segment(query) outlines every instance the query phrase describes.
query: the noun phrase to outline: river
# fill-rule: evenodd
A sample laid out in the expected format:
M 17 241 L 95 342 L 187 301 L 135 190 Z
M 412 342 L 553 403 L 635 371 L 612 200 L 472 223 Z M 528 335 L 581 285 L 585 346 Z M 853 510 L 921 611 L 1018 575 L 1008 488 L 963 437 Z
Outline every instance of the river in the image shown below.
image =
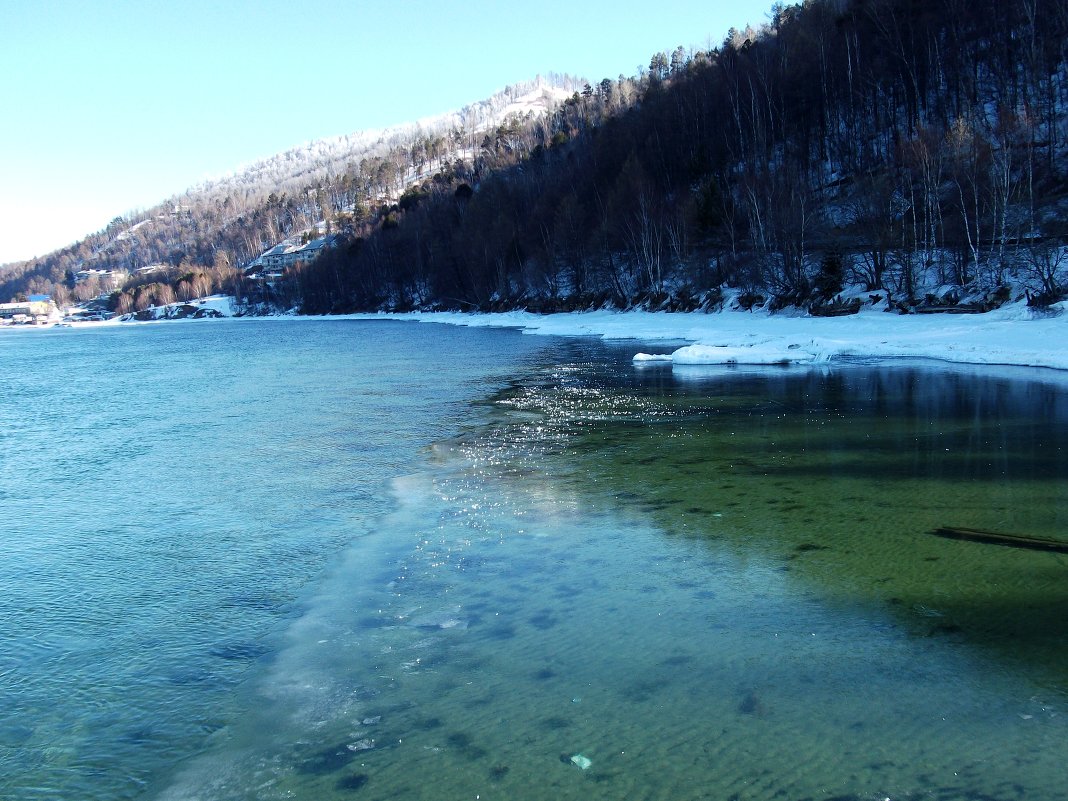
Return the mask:
M 635 369 L 634 346 L 411 323 L 272 319 L 11 334 L 1 337 L 0 470 L 7 557 L 0 566 L 0 796 L 22 799 L 641 798 L 1059 799 L 1068 707 L 1068 556 L 936 538 L 938 526 L 960 526 L 1068 540 L 1068 400 L 1057 374 L 912 364 L 854 364 L 808 369 Z

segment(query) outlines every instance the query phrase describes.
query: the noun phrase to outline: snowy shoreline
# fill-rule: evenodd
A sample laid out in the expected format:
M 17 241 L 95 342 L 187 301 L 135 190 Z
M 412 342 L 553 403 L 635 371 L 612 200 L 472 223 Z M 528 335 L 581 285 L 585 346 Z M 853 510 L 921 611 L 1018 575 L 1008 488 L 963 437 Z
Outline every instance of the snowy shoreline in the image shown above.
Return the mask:
M 659 354 L 635 353 L 636 364 L 661 362 L 680 365 L 813 364 L 845 359 L 928 359 L 976 365 L 1035 367 L 1068 371 L 1068 303 L 1059 303 L 1048 312 L 1039 313 L 1019 302 L 985 314 L 902 315 L 866 309 L 855 315 L 828 318 L 784 313 L 729 311 L 708 314 L 629 311 L 603 311 L 541 315 L 524 312 L 490 313 L 427 313 L 344 315 L 346 319 L 410 320 L 469 326 L 516 327 L 531 335 L 592 336 L 608 340 L 635 340 L 650 344 L 664 342 Z
M 845 359 L 930 360 L 973 365 L 1032 367 L 1068 371 L 1068 302 L 1062 302 L 1045 311 L 1036 311 L 1021 301 L 984 314 L 947 314 L 903 315 L 870 308 L 845 317 L 814 317 L 804 313 L 726 310 L 712 313 L 690 312 L 600 311 L 539 314 L 521 311 L 493 313 L 447 312 L 378 313 L 313 316 L 286 315 L 232 318 L 246 320 L 382 320 L 426 322 L 473 327 L 510 327 L 534 335 L 594 337 L 612 341 L 635 341 L 656 349 L 656 353 L 635 353 L 635 364 L 722 365 L 821 364 Z M 216 296 L 199 302 L 230 318 L 229 298 Z M 157 320 L 74 324 L 75 329 L 132 324 L 141 325 L 175 321 Z

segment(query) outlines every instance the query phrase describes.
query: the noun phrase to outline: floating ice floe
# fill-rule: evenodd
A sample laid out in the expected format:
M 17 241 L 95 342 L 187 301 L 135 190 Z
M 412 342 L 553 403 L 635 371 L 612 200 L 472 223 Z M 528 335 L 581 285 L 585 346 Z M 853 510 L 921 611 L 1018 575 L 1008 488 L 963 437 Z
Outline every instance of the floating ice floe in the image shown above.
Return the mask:
M 673 364 L 732 364 L 765 365 L 812 362 L 816 359 L 815 355 L 796 346 L 784 346 L 770 343 L 765 345 L 741 346 L 732 346 L 688 345 L 672 353 Z
M 795 344 L 785 345 L 769 343 L 752 345 L 732 346 L 706 345 L 695 344 L 682 347 L 670 354 L 654 354 L 638 353 L 633 358 L 634 363 L 642 365 L 668 362 L 678 365 L 777 365 L 799 363 L 810 363 L 818 360 L 818 355 Z
M 673 354 L 656 354 L 638 353 L 633 358 L 633 362 L 640 364 L 652 364 L 671 363 L 673 360 Z
M 592 764 L 591 760 L 583 755 L 579 754 L 575 754 L 570 758 L 571 763 L 583 770 L 587 770 Z

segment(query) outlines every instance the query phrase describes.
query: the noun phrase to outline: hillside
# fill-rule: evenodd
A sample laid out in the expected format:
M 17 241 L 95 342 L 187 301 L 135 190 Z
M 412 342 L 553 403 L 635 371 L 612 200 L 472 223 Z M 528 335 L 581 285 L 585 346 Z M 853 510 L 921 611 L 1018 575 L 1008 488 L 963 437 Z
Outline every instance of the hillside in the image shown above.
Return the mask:
M 1014 1 L 812 0 L 801 5 L 777 6 L 772 20 L 761 32 L 730 32 L 721 46 L 708 52 L 655 54 L 637 79 L 602 82 L 564 105 L 522 164 L 486 175 L 470 194 L 461 186 L 428 187 L 428 198 L 390 217 L 370 235 L 289 277 L 289 295 L 314 312 L 374 308 L 529 309 L 545 311 L 606 306 L 680 310 L 718 307 L 732 286 L 741 305 L 801 306 L 821 314 L 844 314 L 875 297 L 902 311 L 943 309 L 979 311 L 1022 296 L 1044 306 L 1062 297 L 1065 284 L 1065 217 L 1068 158 L 1067 4 L 1053 0 Z
M 457 111 L 386 129 L 359 131 L 345 136 L 315 141 L 240 168 L 230 174 L 192 187 L 183 200 L 214 201 L 246 193 L 266 197 L 271 193 L 298 193 L 317 184 L 333 185 L 345 174 L 355 177 L 363 162 L 376 159 L 390 160 L 391 155 L 407 155 L 410 161 L 400 181 L 405 185 L 413 167 L 430 168 L 470 153 L 470 137 L 485 133 L 510 118 L 541 117 L 582 87 L 583 82 L 568 76 L 551 75 L 507 87 L 491 97 L 468 105 Z
M 1064 243 L 1068 184 L 1068 4 L 1063 0 L 811 0 L 775 8 L 771 21 L 759 31 L 729 31 L 720 47 L 701 52 L 655 53 L 640 75 L 584 85 L 557 82 L 555 94 L 534 94 L 538 111 L 556 102 L 550 114 L 503 114 L 510 102 L 528 102 L 533 87 L 521 87 L 489 104 L 503 113 L 462 112 L 442 122 L 330 143 L 280 156 L 203 187 L 152 217 L 151 225 L 134 219 L 83 243 L 84 251 L 49 257 L 0 289 L 28 288 L 27 274 L 61 281 L 65 263 L 136 264 L 163 261 L 164 276 L 135 282 L 112 302 L 129 309 L 204 289 L 226 289 L 253 311 L 298 307 L 308 312 L 419 308 L 547 311 L 606 307 L 687 310 L 718 308 L 728 298 L 741 307 L 803 307 L 814 314 L 841 315 L 873 302 L 901 311 L 982 311 L 1022 297 L 1041 307 L 1057 302 L 1068 283 Z M 246 268 L 259 251 L 290 236 L 301 241 L 327 232 L 338 235 L 316 260 L 297 261 L 268 276 Z
M 202 183 L 143 212 L 117 218 L 103 231 L 94 233 L 70 247 L 32 261 L 0 267 L 0 298 L 28 293 L 51 294 L 61 301 L 82 300 L 113 287 L 95 280 L 76 285 L 72 277 L 80 271 L 118 271 L 132 276 L 154 265 L 153 283 L 164 276 L 173 287 L 184 277 L 201 274 L 218 290 L 233 279 L 234 271 L 285 238 L 328 226 L 337 231 L 374 205 L 396 199 L 414 180 L 466 157 L 469 161 L 481 138 L 500 125 L 538 119 L 580 88 L 583 82 L 566 75 L 550 75 L 507 87 L 489 98 L 468 105 L 457 111 L 386 129 L 363 131 L 308 143 Z

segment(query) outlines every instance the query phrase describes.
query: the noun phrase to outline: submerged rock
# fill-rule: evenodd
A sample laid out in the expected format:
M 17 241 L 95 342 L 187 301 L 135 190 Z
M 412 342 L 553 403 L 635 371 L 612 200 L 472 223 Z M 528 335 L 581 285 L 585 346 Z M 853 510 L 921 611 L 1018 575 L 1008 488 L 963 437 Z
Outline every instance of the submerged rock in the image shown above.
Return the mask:
M 760 697 L 753 691 L 749 691 L 743 697 L 739 704 L 738 709 L 739 713 L 761 717 L 765 715 L 766 711 L 765 707 Z
M 576 754 L 570 757 L 570 762 L 578 767 L 582 770 L 586 770 L 591 767 L 592 761 L 583 755 L 579 754 Z
M 409 623 L 410 626 L 417 628 L 442 629 L 456 629 L 463 630 L 468 628 L 468 620 L 450 611 L 439 611 L 430 613 L 413 618 Z

